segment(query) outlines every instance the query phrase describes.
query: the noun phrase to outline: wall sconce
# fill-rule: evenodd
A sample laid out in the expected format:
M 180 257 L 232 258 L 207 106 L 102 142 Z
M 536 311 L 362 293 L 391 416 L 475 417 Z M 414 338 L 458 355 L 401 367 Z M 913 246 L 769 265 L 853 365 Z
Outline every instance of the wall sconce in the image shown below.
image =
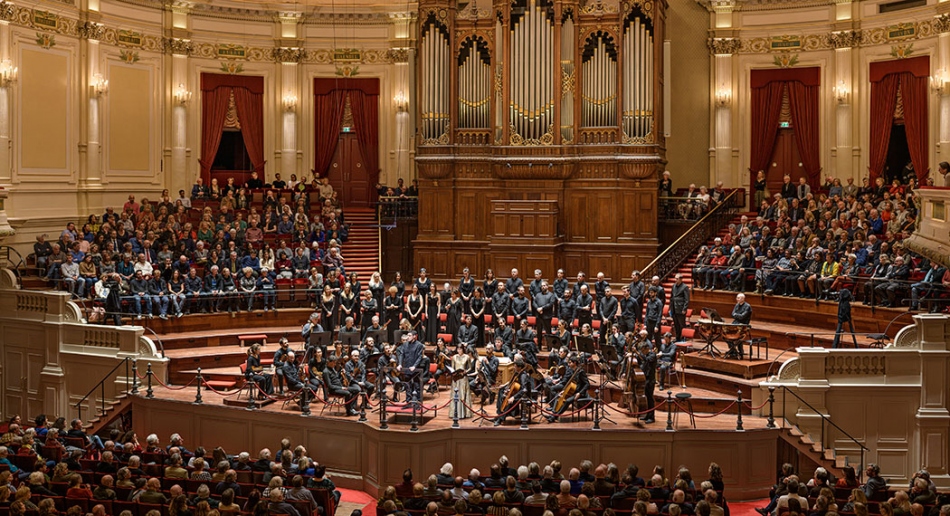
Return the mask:
M 283 104 L 285 111 L 292 112 L 296 110 L 298 100 L 297 96 L 289 93 L 283 97 Z
M 731 103 L 731 99 L 732 95 L 731 90 L 726 87 L 725 85 L 721 85 L 719 89 L 715 92 L 715 102 L 717 107 L 724 108 L 728 107 Z
M 847 104 L 850 92 L 842 79 L 832 90 L 835 99 L 838 104 L 843 105 Z
M 399 112 L 406 112 L 408 109 L 409 101 L 407 97 L 401 89 L 393 98 L 393 103 L 398 113 Z
M 950 78 L 946 69 L 941 68 L 941 69 L 935 71 L 933 75 L 930 78 L 930 82 L 931 88 L 934 94 L 942 96 L 950 95 Z
M 11 60 L 7 59 L 0 62 L 0 86 L 4 87 L 8 87 L 17 80 L 18 68 L 13 66 Z
M 93 77 L 92 82 L 90 86 L 95 96 L 99 97 L 105 95 L 108 91 L 108 85 L 109 81 L 104 78 L 101 73 L 96 73 Z
M 192 96 L 192 92 L 186 89 L 183 83 L 180 83 L 174 92 L 173 97 L 175 102 L 183 106 L 187 104 L 191 100 Z

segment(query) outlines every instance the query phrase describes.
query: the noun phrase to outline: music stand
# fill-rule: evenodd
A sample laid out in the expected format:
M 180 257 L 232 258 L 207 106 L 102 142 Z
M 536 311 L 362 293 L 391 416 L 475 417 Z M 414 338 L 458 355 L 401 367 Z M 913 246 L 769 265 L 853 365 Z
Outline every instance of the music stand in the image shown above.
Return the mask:
M 575 343 L 577 347 L 577 351 L 585 353 L 588 355 L 593 355 L 596 351 L 593 338 L 579 335 L 575 337 Z
M 372 337 L 377 345 L 383 343 L 385 338 L 388 338 L 388 333 L 383 329 L 378 330 L 367 330 L 366 334 L 364 335 L 363 340 L 369 337 Z
M 396 330 L 394 331 L 393 336 L 393 343 L 397 345 L 398 346 L 402 341 L 402 337 L 404 334 L 408 334 L 408 332 L 401 330 Z
M 367 358 L 365 362 L 365 366 L 367 371 L 371 370 L 375 372 L 380 358 L 383 354 L 378 352 L 377 353 L 373 353 L 369 356 Z
M 344 348 L 348 348 L 352 350 L 354 347 L 358 347 L 360 344 L 360 336 L 358 332 L 340 332 L 338 340 L 343 344 Z
M 554 350 L 560 348 L 560 339 L 557 335 L 547 334 L 542 335 L 542 341 L 546 343 L 546 350 Z
M 608 368 L 612 376 L 616 377 L 616 373 L 614 371 L 614 364 L 619 363 L 619 356 L 615 347 L 611 345 L 601 346 L 602 359 L 607 363 L 602 365 Z M 608 382 L 613 383 L 616 378 L 608 378 Z M 604 368 L 601 369 L 603 375 Z M 601 383 L 603 384 L 603 378 Z
M 308 347 L 320 347 L 326 355 L 327 348 L 331 341 L 331 332 L 327 331 L 321 332 L 311 332 L 309 338 L 309 342 Z

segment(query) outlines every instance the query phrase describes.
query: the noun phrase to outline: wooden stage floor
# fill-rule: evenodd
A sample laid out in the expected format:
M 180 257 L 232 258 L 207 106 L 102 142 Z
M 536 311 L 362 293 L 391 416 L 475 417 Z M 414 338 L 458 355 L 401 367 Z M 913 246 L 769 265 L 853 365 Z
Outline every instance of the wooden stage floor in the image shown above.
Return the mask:
M 738 413 L 736 407 L 722 401 L 722 394 L 695 387 L 667 387 L 675 394 L 688 391 L 693 397 L 696 428 L 692 427 L 689 417 L 684 413 L 674 413 L 674 430 L 715 431 L 736 431 Z M 617 403 L 607 403 L 604 415 L 613 421 L 601 420 L 601 431 L 621 431 L 666 432 L 668 413 L 662 404 L 656 413 L 656 423 L 644 424 L 617 407 Z M 324 404 L 318 399 L 311 403 L 309 416 L 304 416 L 295 402 L 276 401 L 253 410 L 262 412 L 333 420 L 358 421 L 359 416 L 338 415 L 342 410 L 336 406 L 330 407 L 321 415 Z M 418 431 L 450 429 L 453 424 L 449 409 L 452 395 L 448 387 L 442 387 L 437 395 L 427 394 L 424 399 L 424 405 L 439 407 L 436 415 L 428 414 L 418 422 Z M 579 414 L 576 421 L 564 415 L 558 423 L 550 423 L 536 415 L 529 424 L 530 428 L 560 429 L 577 431 L 593 429 L 593 421 L 589 415 Z M 164 400 L 193 403 L 198 389 L 193 384 L 187 387 L 174 386 L 167 388 L 160 385 L 153 386 L 154 396 Z M 233 405 L 239 394 L 224 396 L 205 388 L 202 391 L 202 404 L 224 406 L 235 411 L 235 416 L 246 411 L 246 398 L 240 397 L 240 405 Z M 493 427 L 491 421 L 476 421 L 472 419 L 459 419 L 459 427 L 501 430 L 520 430 L 520 420 L 510 416 L 501 427 Z M 742 414 L 743 429 L 748 430 L 761 430 L 767 428 L 767 418 L 750 415 L 749 400 L 744 400 Z M 409 431 L 411 427 L 411 415 L 388 413 L 389 431 Z M 365 412 L 366 420 L 364 424 L 378 429 L 380 425 L 378 400 L 372 400 Z M 716 412 L 725 411 L 717 416 L 710 408 L 704 409 L 698 406 L 708 400 L 717 399 Z M 496 415 L 495 406 L 486 404 L 484 409 L 491 418 Z M 658 403 L 662 397 L 658 390 L 655 395 Z M 471 406 L 476 409 L 482 408 L 476 401 Z M 233 401 L 225 406 L 225 399 Z M 144 396 L 144 385 L 139 393 Z M 667 395 L 665 391 L 661 395 L 665 399 Z

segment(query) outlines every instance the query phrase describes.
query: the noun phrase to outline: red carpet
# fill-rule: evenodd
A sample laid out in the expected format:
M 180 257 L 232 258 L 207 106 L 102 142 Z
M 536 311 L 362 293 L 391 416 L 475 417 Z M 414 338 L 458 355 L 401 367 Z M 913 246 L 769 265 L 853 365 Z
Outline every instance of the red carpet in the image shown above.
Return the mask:
M 760 500 L 743 502 L 729 502 L 730 516 L 760 516 L 755 510 L 756 507 L 765 507 L 769 502 L 768 498 Z
M 364 492 L 341 488 L 337 488 L 341 493 L 341 502 L 345 502 L 364 505 L 362 509 L 364 515 L 369 516 L 375 515 L 375 509 L 377 500 Z M 341 516 L 349 516 L 348 514 Z

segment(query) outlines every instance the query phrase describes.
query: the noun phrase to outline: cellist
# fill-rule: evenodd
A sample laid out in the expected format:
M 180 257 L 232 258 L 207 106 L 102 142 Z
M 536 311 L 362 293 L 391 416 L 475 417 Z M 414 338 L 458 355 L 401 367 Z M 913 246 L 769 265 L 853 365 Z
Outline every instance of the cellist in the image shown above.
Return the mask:
M 576 402 L 588 399 L 588 392 L 590 385 L 588 376 L 579 355 L 573 355 L 569 358 L 569 362 L 572 372 L 570 376 L 565 376 L 565 382 L 564 386 L 550 404 L 550 410 L 555 414 L 546 417 L 550 423 L 558 422 L 558 415 L 560 415 L 572 404 L 576 406 Z
M 499 393 L 497 404 L 497 408 L 498 414 L 493 423 L 494 426 L 500 426 L 508 416 L 516 417 L 520 415 L 520 409 L 519 407 L 521 399 L 530 394 L 533 390 L 533 381 L 530 375 L 523 357 L 519 354 L 514 357 L 515 372 L 512 378 Z

